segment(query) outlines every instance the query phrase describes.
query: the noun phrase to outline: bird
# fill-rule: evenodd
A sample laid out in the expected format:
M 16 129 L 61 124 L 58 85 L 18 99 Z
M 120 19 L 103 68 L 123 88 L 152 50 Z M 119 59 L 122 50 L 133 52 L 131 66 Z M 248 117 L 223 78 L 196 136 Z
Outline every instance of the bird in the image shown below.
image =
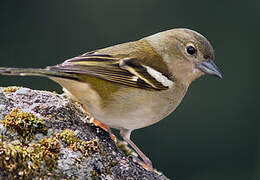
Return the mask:
M 88 52 L 66 60 L 60 64 L 43 68 L 20 68 L 0 67 L 0 74 L 5 75 L 34 76 L 42 76 L 47 77 L 61 85 L 65 93 L 72 99 L 79 102 L 99 121 L 108 127 L 119 130 L 121 137 L 135 150 L 142 160 L 137 160 L 149 169 L 153 169 L 152 162 L 134 143 L 130 137 L 132 131 L 152 125 L 160 121 L 172 113 L 180 103 L 185 95 L 190 84 L 196 79 L 203 75 L 207 74 L 222 78 L 221 73 L 215 63 L 215 55 L 213 47 L 207 39 L 199 33 L 193 30 L 185 28 L 176 28 L 164 31 L 133 41 L 111 46 Z

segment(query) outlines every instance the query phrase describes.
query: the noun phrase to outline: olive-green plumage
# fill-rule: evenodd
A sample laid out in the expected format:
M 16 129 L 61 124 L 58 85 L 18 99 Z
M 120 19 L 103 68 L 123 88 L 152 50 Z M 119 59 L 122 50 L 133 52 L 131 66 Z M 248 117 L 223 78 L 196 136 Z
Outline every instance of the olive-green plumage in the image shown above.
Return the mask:
M 77 57 L 69 59 L 58 65 L 48 67 L 43 69 L 10 68 L 0 67 L 0 74 L 9 75 L 29 75 L 46 76 L 60 84 L 69 96 L 83 104 L 93 116 L 106 125 L 113 128 L 119 129 L 122 136 L 136 151 L 141 157 L 146 165 L 150 168 L 152 167 L 151 161 L 146 157 L 130 139 L 131 131 L 140 128 L 148 126 L 161 120 L 174 111 L 181 101 L 185 94 L 191 82 L 204 74 L 209 74 L 217 76 L 221 78 L 221 74 L 214 63 L 215 58 L 213 48 L 207 39 L 197 32 L 187 29 L 174 29 L 155 34 L 136 41 L 125 43 L 94 51 L 89 52 Z

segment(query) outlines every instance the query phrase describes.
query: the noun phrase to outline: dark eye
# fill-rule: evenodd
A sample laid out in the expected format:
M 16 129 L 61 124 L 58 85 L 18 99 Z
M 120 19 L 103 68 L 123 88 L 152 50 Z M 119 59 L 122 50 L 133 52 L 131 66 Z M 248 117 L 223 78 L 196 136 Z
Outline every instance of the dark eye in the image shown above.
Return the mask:
M 195 54 L 196 50 L 192 45 L 188 45 L 186 48 L 187 53 L 191 55 Z

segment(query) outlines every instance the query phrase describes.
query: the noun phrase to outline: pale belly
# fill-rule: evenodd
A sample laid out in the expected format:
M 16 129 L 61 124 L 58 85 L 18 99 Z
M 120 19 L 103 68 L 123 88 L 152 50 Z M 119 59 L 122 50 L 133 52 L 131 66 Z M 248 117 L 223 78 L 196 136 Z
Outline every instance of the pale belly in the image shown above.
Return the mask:
M 149 91 L 149 92 L 141 90 L 137 92 L 133 90 L 135 92 L 129 92 L 121 96 L 115 96 L 118 98 L 113 100 L 104 110 L 106 116 L 99 116 L 100 121 L 106 124 L 111 127 L 119 129 L 123 128 L 132 130 L 142 128 L 153 124 L 161 120 L 166 117 L 172 112 L 173 112 L 180 102 L 183 96 L 184 95 L 178 96 L 181 97 L 177 99 L 172 96 L 168 98 L 167 92 L 163 92 L 155 91 L 156 92 Z
M 54 80 L 64 87 L 71 98 L 78 101 L 83 104 L 86 108 L 96 119 L 110 127 L 118 129 L 127 129 L 132 130 L 142 128 L 153 124 L 161 120 L 170 114 L 178 106 L 185 94 L 187 88 L 174 87 L 168 90 L 162 91 L 149 91 L 141 90 L 133 88 L 129 91 L 126 92 L 124 88 L 114 94 L 104 103 L 99 103 L 103 101 L 99 95 L 94 91 L 85 83 L 81 83 L 70 80 L 62 80 L 56 79 Z

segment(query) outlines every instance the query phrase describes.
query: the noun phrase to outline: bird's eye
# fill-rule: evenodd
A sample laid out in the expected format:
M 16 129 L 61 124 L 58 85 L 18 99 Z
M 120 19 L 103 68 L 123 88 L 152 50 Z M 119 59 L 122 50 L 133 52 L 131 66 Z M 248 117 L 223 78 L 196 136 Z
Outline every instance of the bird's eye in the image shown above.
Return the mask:
M 195 54 L 196 50 L 194 46 L 190 44 L 186 46 L 186 50 L 188 54 L 192 55 Z

